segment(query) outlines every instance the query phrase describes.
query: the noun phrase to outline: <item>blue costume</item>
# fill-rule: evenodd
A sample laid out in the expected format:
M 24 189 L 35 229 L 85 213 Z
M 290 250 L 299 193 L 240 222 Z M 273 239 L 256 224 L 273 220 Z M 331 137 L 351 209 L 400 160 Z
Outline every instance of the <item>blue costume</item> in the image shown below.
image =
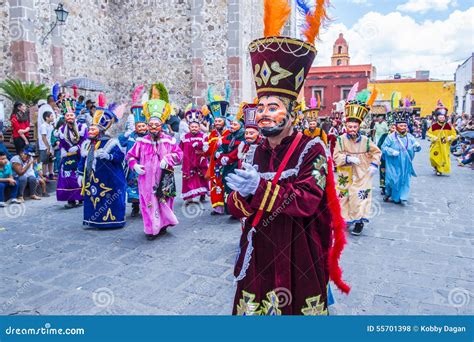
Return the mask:
M 95 137 L 89 137 L 89 140 L 85 141 L 81 149 L 81 159 L 79 163 L 78 172 L 82 179 L 82 192 L 84 196 L 84 215 L 83 224 L 90 227 L 97 228 L 120 228 L 125 226 L 125 210 L 126 186 L 125 175 L 123 165 L 125 155 L 119 143 L 118 139 L 112 139 L 105 136 L 104 133 L 117 119 L 114 113 L 107 109 L 98 108 L 94 117 L 93 125 L 97 126 L 100 131 L 99 136 Z
M 415 153 L 420 151 L 421 147 L 412 134 L 408 133 L 403 135 L 397 132 L 394 132 L 387 136 L 382 146 L 382 150 L 385 161 L 385 195 L 386 200 L 391 199 L 396 203 L 400 203 L 408 200 L 410 185 L 410 177 L 416 175 L 412 162 L 414 158 Z M 396 123 L 408 123 L 403 118 L 409 116 L 396 113 Z

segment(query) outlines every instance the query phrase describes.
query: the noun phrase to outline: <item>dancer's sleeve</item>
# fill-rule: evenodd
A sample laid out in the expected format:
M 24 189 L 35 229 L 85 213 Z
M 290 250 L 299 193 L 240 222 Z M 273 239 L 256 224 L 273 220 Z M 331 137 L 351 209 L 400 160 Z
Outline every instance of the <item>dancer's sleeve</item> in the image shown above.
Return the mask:
M 369 139 L 369 151 L 371 164 L 375 165 L 373 166 L 378 166 L 380 163 L 382 153 L 381 151 L 372 140 Z
M 181 148 L 176 144 L 172 144 L 169 152 L 164 158 L 169 166 L 174 167 L 182 163 L 183 156 L 183 152 Z
M 333 158 L 336 166 L 341 166 L 346 164 L 346 161 L 347 155 L 343 150 L 342 146 L 343 144 L 342 138 L 343 137 L 339 136 L 336 141 L 334 150 L 333 154 Z
M 134 169 L 134 167 L 138 162 L 139 164 L 140 148 L 141 144 L 138 142 L 136 142 L 133 146 L 128 152 L 125 158 L 128 163 L 130 169 Z
M 125 156 L 120 147 L 118 146 L 120 145 L 117 145 L 113 147 L 110 153 L 110 154 L 112 157 L 111 161 L 114 163 L 119 164 L 121 164 L 123 161 L 125 157 Z
M 392 136 L 387 136 L 381 148 L 383 153 L 390 156 L 394 156 L 398 151 L 392 148 L 394 140 L 390 137 Z

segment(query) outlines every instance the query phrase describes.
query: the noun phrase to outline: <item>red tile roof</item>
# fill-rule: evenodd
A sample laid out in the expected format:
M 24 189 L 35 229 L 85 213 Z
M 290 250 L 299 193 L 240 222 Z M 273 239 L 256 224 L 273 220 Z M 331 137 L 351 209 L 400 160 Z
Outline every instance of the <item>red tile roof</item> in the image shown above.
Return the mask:
M 364 64 L 363 65 L 359 65 L 337 66 L 320 66 L 312 67 L 309 72 L 309 74 L 325 73 L 329 73 L 329 72 L 333 73 L 358 72 L 371 72 L 373 68 L 371 64 Z

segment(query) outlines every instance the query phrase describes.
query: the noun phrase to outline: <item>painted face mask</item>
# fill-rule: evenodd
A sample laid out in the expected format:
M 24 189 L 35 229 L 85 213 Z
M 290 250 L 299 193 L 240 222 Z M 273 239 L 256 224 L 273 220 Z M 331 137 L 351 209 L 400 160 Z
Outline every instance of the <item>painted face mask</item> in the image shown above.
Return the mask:
M 401 123 L 396 125 L 396 129 L 399 134 L 403 135 L 407 133 L 407 124 L 405 123 Z
M 96 125 L 92 125 L 89 127 L 88 134 L 88 138 L 92 140 L 97 138 L 98 137 L 100 133 L 100 129 Z
M 278 136 L 289 123 L 289 116 L 286 104 L 280 98 L 271 96 L 272 97 L 264 97 L 260 99 L 257 109 L 256 114 L 256 120 L 262 134 L 267 137 Z
M 142 136 L 146 134 L 147 130 L 147 124 L 142 122 L 140 122 L 135 125 L 135 129 L 136 133 Z
M 317 128 L 317 122 L 315 121 L 310 121 L 309 124 L 309 128 L 312 132 L 313 131 Z
M 190 132 L 195 135 L 196 134 L 200 131 L 200 125 L 197 123 L 191 123 L 189 126 Z
M 245 133 L 245 139 L 246 143 L 251 144 L 253 144 L 257 139 L 259 135 L 259 131 L 254 128 L 246 128 Z
M 75 119 L 75 114 L 73 113 L 68 113 L 70 112 L 66 113 L 64 117 L 66 122 L 70 124 L 74 123 Z
M 230 124 L 230 130 L 232 133 L 236 132 L 240 130 L 242 126 L 240 122 L 236 121 L 231 121 Z
M 359 132 L 360 124 L 357 122 L 347 122 L 346 125 L 347 133 L 353 138 L 357 137 Z
M 220 130 L 222 130 L 223 129 L 225 124 L 225 120 L 222 118 L 216 118 L 214 121 L 214 125 L 215 129 Z
M 150 134 L 154 137 L 158 136 L 162 130 L 162 122 L 157 119 L 153 120 L 149 120 L 151 121 L 148 123 L 148 130 Z

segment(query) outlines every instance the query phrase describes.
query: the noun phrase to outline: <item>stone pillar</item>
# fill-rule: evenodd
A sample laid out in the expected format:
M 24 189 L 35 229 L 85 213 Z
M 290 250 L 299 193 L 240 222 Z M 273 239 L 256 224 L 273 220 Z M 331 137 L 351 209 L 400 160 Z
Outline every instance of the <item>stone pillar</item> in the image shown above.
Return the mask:
M 204 0 L 191 0 L 191 21 L 190 32 L 191 36 L 192 66 L 192 102 L 199 106 L 203 106 L 207 102 L 205 96 L 208 85 L 207 81 L 204 76 L 204 71 L 203 67 L 204 63 L 204 51 L 201 40 L 202 36 L 204 21 L 203 16 L 201 12 L 204 5 Z
M 36 36 L 34 30 L 35 13 L 34 10 L 34 0 L 9 0 L 10 7 L 9 10 L 9 24 L 11 40 L 10 49 L 12 56 L 12 69 L 13 77 L 18 78 L 24 81 L 30 81 L 39 82 L 38 65 L 38 57 L 36 51 Z
M 242 100 L 242 54 L 244 50 L 241 45 L 242 41 L 242 7 L 238 0 L 228 0 L 228 29 L 227 36 L 228 40 L 227 59 L 227 67 L 228 79 L 231 85 L 233 95 L 231 100 L 231 104 L 238 105 Z

